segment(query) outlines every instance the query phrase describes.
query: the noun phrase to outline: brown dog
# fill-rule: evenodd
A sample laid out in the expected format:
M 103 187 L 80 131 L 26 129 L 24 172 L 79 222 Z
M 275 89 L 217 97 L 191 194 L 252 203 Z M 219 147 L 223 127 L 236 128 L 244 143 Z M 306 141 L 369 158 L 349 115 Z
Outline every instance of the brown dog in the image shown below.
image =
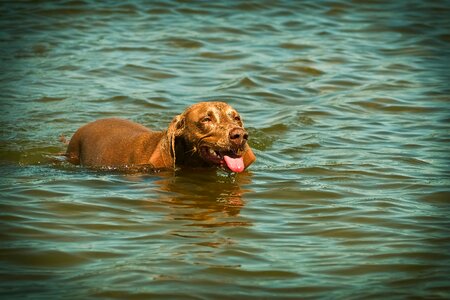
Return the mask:
M 222 102 L 201 102 L 186 109 L 182 114 L 175 117 L 166 131 L 152 131 L 141 125 L 126 120 L 114 118 L 97 120 L 78 129 L 70 141 L 66 153 L 69 162 L 91 167 L 128 167 L 146 165 L 156 169 L 172 168 L 176 165 L 185 165 L 195 167 L 222 166 L 234 172 L 241 172 L 256 160 L 255 156 L 247 143 L 248 134 L 245 130 L 240 116 L 231 106 Z

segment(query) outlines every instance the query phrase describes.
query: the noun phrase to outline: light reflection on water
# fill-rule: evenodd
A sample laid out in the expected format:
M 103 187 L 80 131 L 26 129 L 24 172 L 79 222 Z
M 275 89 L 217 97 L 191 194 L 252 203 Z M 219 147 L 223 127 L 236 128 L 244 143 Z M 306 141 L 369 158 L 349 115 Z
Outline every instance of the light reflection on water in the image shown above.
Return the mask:
M 448 143 L 449 122 L 448 85 L 449 4 L 445 1 L 415 1 L 278 1 L 189 3 L 182 1 L 103 3 L 92 1 L 37 3 L 29 1 L 0 4 L 1 109 L 0 162 L 0 231 L 0 295 L 10 298 L 177 298 L 271 298 L 449 298 L 450 250 Z M 219 99 L 227 101 L 243 115 L 258 161 L 244 174 L 230 175 L 217 170 L 135 173 L 88 170 L 53 160 L 65 148 L 57 139 L 62 134 L 69 136 L 82 124 L 103 117 L 125 117 L 153 128 L 164 129 L 173 117 L 193 102 Z

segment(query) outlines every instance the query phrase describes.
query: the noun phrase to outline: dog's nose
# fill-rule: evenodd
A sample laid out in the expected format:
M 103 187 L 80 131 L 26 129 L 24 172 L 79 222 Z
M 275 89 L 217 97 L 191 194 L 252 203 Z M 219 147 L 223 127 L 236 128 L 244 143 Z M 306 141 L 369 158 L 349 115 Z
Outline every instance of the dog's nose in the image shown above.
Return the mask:
M 233 129 L 229 132 L 229 137 L 231 142 L 235 145 L 239 147 L 245 144 L 248 139 L 248 133 L 243 129 L 238 127 Z

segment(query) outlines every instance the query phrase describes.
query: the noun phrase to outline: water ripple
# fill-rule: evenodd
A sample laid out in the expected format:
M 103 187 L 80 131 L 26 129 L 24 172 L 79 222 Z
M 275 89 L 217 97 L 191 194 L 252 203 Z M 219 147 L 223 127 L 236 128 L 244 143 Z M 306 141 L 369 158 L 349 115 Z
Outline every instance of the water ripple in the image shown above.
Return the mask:
M 400 298 L 448 299 L 449 264 L 449 131 L 448 81 L 449 7 L 445 1 L 266 1 L 224 2 L 154 1 L 102 2 L 85 0 L 50 2 L 1 2 L 0 58 L 2 62 L 0 137 L 0 291 L 2 298 L 95 298 L 147 299 L 152 298 L 207 299 Z M 227 101 L 242 114 L 257 161 L 246 172 L 237 175 L 215 170 L 183 169 L 167 172 L 149 172 L 149 168 L 89 170 L 63 161 L 65 146 L 58 137 L 69 138 L 81 125 L 99 118 L 120 117 L 136 121 L 155 130 L 166 129 L 172 118 L 197 101 Z

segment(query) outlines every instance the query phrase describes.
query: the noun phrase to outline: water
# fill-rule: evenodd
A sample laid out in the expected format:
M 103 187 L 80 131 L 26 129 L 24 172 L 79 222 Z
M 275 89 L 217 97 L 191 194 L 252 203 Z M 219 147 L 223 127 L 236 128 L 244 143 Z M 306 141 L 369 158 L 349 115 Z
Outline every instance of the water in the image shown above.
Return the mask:
M 0 2 L 1 111 L 0 162 L 0 293 L 4 299 L 159 299 L 303 299 L 308 298 L 343 299 L 448 299 L 450 295 L 449 81 L 450 1 L 221 1 L 195 3 L 181 1 L 62 1 L 47 4 L 39 1 Z M 57 140 L 61 134 L 70 137 L 79 126 L 102 117 L 124 117 L 161 130 L 186 107 L 201 100 L 225 100 L 242 113 L 257 160 L 246 173 L 235 175 L 215 170 L 144 173 L 97 172 L 53 160 L 65 147 Z

